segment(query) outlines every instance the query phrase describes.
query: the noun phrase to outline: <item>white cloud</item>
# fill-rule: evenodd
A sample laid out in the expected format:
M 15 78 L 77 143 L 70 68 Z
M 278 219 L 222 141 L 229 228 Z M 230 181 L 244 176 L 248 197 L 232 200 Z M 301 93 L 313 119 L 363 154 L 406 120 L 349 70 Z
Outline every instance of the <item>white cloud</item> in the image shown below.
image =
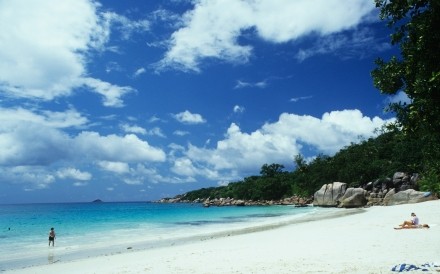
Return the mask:
M 164 138 L 166 138 L 165 134 L 162 132 L 161 128 L 157 127 L 155 127 L 153 128 L 149 130 L 148 130 L 147 134 L 153 136 L 158 136 Z
M 36 166 L 13 166 L 1 167 L 0 165 L 0 182 L 7 182 L 24 184 L 26 185 L 25 190 L 30 191 L 37 189 L 45 189 L 55 182 L 55 176 L 43 168 Z
M 123 87 L 111 84 L 98 79 L 90 78 L 82 78 L 83 84 L 93 89 L 97 93 L 103 96 L 103 105 L 109 107 L 120 107 L 124 106 L 123 102 L 121 98 L 126 94 L 135 91 L 133 88 L 126 86 Z
M 192 182 L 196 181 L 192 178 L 181 178 L 161 175 L 155 168 L 147 167 L 145 165 L 141 164 L 137 164 L 136 168 L 132 171 L 132 177 L 127 179 L 130 181 L 135 182 L 141 182 L 146 181 L 152 183 L 176 183 L 188 182 Z
M 115 72 L 119 72 L 124 70 L 122 68 L 119 64 L 115 62 L 109 62 L 106 64 L 106 68 L 105 71 L 108 73 Z
M 3 90 L 12 95 L 22 97 L 38 98 L 46 100 L 50 100 L 58 96 L 70 94 L 73 87 L 77 85 L 76 80 L 85 74 L 85 59 L 83 53 L 89 50 L 93 45 L 100 46 L 107 40 L 107 34 L 100 26 L 95 4 L 85 0 L 70 0 L 54 2 L 49 0 L 36 2 L 21 0 L 0 2 L 0 24 L 2 31 L 0 35 L 0 82 Z
M 313 98 L 313 96 L 302 96 L 300 97 L 295 97 L 290 99 L 290 102 L 297 102 L 301 100 L 305 100 Z
M 88 182 L 86 181 L 81 181 L 79 182 L 75 182 L 74 181 L 73 186 L 78 187 L 83 187 L 88 185 Z
M 353 142 L 358 142 L 359 135 L 367 138 L 374 135 L 374 130 L 381 127 L 385 123 L 391 120 L 384 120 L 378 117 L 370 118 L 365 116 L 358 110 L 344 110 L 342 111 L 333 111 L 328 113 L 324 113 L 320 119 L 310 116 L 301 116 L 285 113 L 280 116 L 278 122 L 271 124 L 267 124 L 263 126 L 264 132 L 281 134 L 290 138 L 294 138 L 300 142 L 314 147 L 319 151 L 328 154 L 333 154 L 343 147 Z
M 141 185 L 143 184 L 142 181 L 141 181 L 137 179 L 127 178 L 125 178 L 123 179 L 124 183 L 125 183 L 129 185 Z
M 73 157 L 73 152 L 68 145 L 71 141 L 69 136 L 61 131 L 38 123 L 15 120 L 13 121 L 3 121 L 0 125 L 0 156 L 0 165 L 9 166 L 48 165 L 58 160 Z
M 340 33 L 332 35 L 328 35 L 320 38 L 312 47 L 305 49 L 300 49 L 295 57 L 300 62 L 301 62 L 311 57 L 316 55 L 333 54 L 339 56 L 343 59 L 360 58 L 364 58 L 374 53 L 389 49 L 391 46 L 389 42 L 381 42 L 374 37 L 374 34 L 371 29 L 363 28 L 355 32 L 347 33 Z
M 142 67 L 142 68 L 137 69 L 133 75 L 135 77 L 137 77 L 141 75 L 142 74 L 146 73 L 146 69 Z
M 55 178 L 80 180 L 90 180 L 92 176 L 89 172 L 81 171 L 70 166 L 76 165 L 98 163 L 105 167 L 103 163 L 109 162 L 124 163 L 120 165 L 134 164 L 139 163 L 162 162 L 166 160 L 166 155 L 161 149 L 151 146 L 145 141 L 131 134 L 123 136 L 111 135 L 103 136 L 96 132 L 84 131 L 77 134 L 67 134 L 64 130 L 78 129 L 86 124 L 88 120 L 72 109 L 65 112 L 34 111 L 19 109 L 10 109 L 0 108 L 0 182 L 11 182 L 19 184 L 25 184 L 29 190 L 45 188 L 54 182 Z
M 234 113 L 242 113 L 246 110 L 245 109 L 243 106 L 235 105 L 233 109 Z
M 122 39 L 127 40 L 131 37 L 134 32 L 145 32 L 150 30 L 150 21 L 146 20 L 133 21 L 124 16 L 117 14 L 113 12 L 105 12 L 107 13 L 103 13 L 103 16 L 108 23 L 110 23 L 116 27 L 121 33 L 121 35 Z
M 125 18 L 100 12 L 100 5 L 91 0 L 70 0 L 58 1 L 44 0 L 36 1 L 17 0 L 13 1 L 0 1 L 0 60 L 0 91 L 12 97 L 36 99 L 49 101 L 61 96 L 70 96 L 75 89 L 85 85 L 104 96 L 104 106 L 119 107 L 123 105 L 121 97 L 134 89 L 128 87 L 121 87 L 88 76 L 87 65 L 92 52 L 98 50 L 105 50 L 105 45 L 109 39 L 112 23 L 117 22 L 123 30 L 124 35 L 135 29 L 145 29 L 145 22 L 131 22 Z
M 234 89 L 238 89 L 254 87 L 261 88 L 266 88 L 267 86 L 267 80 L 254 83 L 241 81 L 242 80 L 237 80 L 237 83 Z
M 190 145 L 184 153 L 185 157 L 176 161 L 172 171 L 182 175 L 202 175 L 208 171 L 212 172 L 209 176 L 213 176 L 216 171 L 219 180 L 224 178 L 257 170 L 265 163 L 279 163 L 284 164 L 292 162 L 295 155 L 299 154 L 304 146 L 311 147 L 319 152 L 331 155 L 350 143 L 359 141 L 359 136 L 366 138 L 373 136 L 375 129 L 392 120 L 384 120 L 378 117 L 370 118 L 365 116 L 358 110 L 345 110 L 326 113 L 320 118 L 283 113 L 276 122 L 263 125 L 260 129 L 250 133 L 242 132 L 236 124 L 232 123 L 228 129 L 224 139 L 217 142 L 215 148 L 202 148 Z
M 170 169 L 175 173 L 181 175 L 190 176 L 194 176 L 197 174 L 197 170 L 193 165 L 192 161 L 190 159 L 186 158 L 179 158 L 181 159 L 176 159 L 172 168 Z
M 58 178 L 63 179 L 73 179 L 81 181 L 86 181 L 91 180 L 92 176 L 89 172 L 81 172 L 80 170 L 73 168 L 63 168 L 59 170 L 58 170 L 56 174 Z
M 162 121 L 160 118 L 154 115 L 155 116 L 150 117 L 148 120 L 149 123 L 153 123 Z
M 13 123 L 28 123 L 37 124 L 53 128 L 59 128 L 78 127 L 86 125 L 88 123 L 88 119 L 84 117 L 79 113 L 76 110 L 70 109 L 64 112 L 41 111 L 37 112 L 33 112 L 29 110 L 21 108 L 9 109 L 0 107 L 0 123 L 8 124 Z M 0 125 L 0 133 L 2 127 Z M 3 130 L 7 130 L 4 127 Z
M 98 166 L 104 170 L 120 174 L 124 173 L 128 173 L 130 170 L 129 165 L 126 163 L 120 162 L 102 161 L 97 162 Z
M 84 155 L 93 159 L 99 159 L 107 161 L 135 162 L 142 161 L 156 161 L 161 162 L 165 160 L 165 153 L 160 149 L 150 146 L 147 142 L 140 139 L 135 135 L 131 134 L 128 134 L 122 137 L 121 136 L 113 135 L 102 136 L 98 133 L 94 132 L 87 132 L 83 131 L 73 139 L 73 146 L 79 151 L 84 152 Z
M 147 134 L 147 130 L 141 127 L 134 125 L 122 124 L 121 127 L 124 132 L 145 135 Z
M 131 133 L 143 135 L 158 136 L 163 138 L 167 138 L 159 127 L 154 127 L 148 130 L 139 126 L 135 125 L 121 124 L 120 126 L 123 131 L 127 133 Z
M 194 114 L 186 110 L 186 111 L 173 115 L 176 120 L 182 123 L 189 124 L 197 124 L 204 123 L 207 121 L 199 114 Z
M 247 1 L 243 0 L 223 0 L 203 1 L 195 1 L 194 9 L 185 13 L 182 19 L 182 27 L 173 33 L 169 41 L 169 47 L 164 57 L 157 65 L 157 69 L 175 68 L 185 71 L 200 71 L 200 63 L 203 58 L 215 58 L 234 63 L 247 62 L 252 53 L 252 47 L 248 45 L 243 45 L 238 42 L 240 36 L 244 30 L 253 30 L 261 39 L 274 43 L 282 43 L 295 40 L 306 35 L 315 34 L 324 36 L 352 28 L 369 18 L 369 14 L 375 9 L 374 3 L 368 0 L 347 1 L 342 4 L 340 0 L 310 0 L 306 1 L 274 0 Z
M 172 167 L 171 166 L 171 171 L 176 174 L 186 177 L 185 181 L 190 182 L 195 181 L 195 177 L 200 176 L 204 178 L 207 178 L 211 180 L 217 180 L 223 176 L 218 171 L 204 167 L 196 167 L 195 163 L 191 159 L 182 157 L 175 160 Z
M 177 130 L 173 132 L 174 135 L 181 136 L 189 135 L 190 133 L 187 131 L 186 131 Z

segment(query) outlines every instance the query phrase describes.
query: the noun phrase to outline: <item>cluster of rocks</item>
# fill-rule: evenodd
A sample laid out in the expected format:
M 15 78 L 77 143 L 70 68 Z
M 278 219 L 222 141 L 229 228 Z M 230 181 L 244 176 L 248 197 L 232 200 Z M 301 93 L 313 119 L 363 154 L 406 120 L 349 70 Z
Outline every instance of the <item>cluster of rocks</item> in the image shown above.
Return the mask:
M 438 198 L 428 192 L 423 192 L 417 191 L 418 187 L 417 182 L 419 178 L 418 174 L 411 175 L 401 172 L 396 172 L 392 179 L 389 178 L 368 183 L 358 188 L 347 188 L 347 183 L 337 182 L 323 185 L 314 195 L 313 203 L 315 206 L 332 207 L 340 207 L 347 208 L 368 206 L 375 205 L 393 205 L 411 203 L 416 203 L 436 199 Z
M 228 198 L 203 199 L 189 200 L 183 195 L 179 195 L 173 198 L 164 198 L 158 201 L 160 203 L 202 203 L 205 207 L 216 206 L 252 206 L 259 205 L 263 206 L 268 205 L 294 205 L 300 207 L 309 205 L 313 203 L 313 206 L 351 208 L 378 205 L 393 205 L 411 203 L 416 203 L 430 200 L 439 199 L 429 192 L 424 192 L 418 191 L 418 186 L 419 174 L 410 174 L 402 172 L 396 172 L 392 178 L 378 179 L 372 182 L 369 182 L 357 188 L 348 187 L 347 183 L 339 182 L 325 184 L 311 197 L 307 198 L 295 196 L 279 200 L 261 200 L 257 201 Z
M 261 200 L 257 201 L 236 199 L 230 198 L 201 199 L 197 199 L 192 201 L 188 200 L 181 196 L 178 196 L 174 198 L 164 198 L 159 201 L 161 203 L 202 203 L 205 207 L 216 206 L 256 206 L 279 205 L 293 205 L 298 207 L 309 206 L 313 201 L 313 197 L 307 198 L 296 196 L 291 197 L 278 200 Z

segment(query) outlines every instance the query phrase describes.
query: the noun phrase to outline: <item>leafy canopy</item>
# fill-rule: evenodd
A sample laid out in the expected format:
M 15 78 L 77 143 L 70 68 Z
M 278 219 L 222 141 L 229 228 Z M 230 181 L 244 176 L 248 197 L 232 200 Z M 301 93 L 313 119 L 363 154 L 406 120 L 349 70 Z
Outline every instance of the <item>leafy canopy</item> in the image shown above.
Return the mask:
M 393 56 L 388 62 L 381 59 L 376 60 L 377 68 L 372 71 L 372 76 L 376 87 L 384 94 L 394 95 L 402 91 L 410 98 L 410 103 L 401 102 L 391 103 L 388 110 L 395 112 L 398 119 L 397 126 L 411 138 L 421 145 L 419 148 L 423 154 L 422 162 L 425 188 L 440 193 L 440 55 L 440 33 L 438 29 L 440 25 L 440 1 L 436 0 L 375 0 L 376 6 L 381 9 L 380 18 L 388 22 L 388 26 L 394 30 L 391 39 L 392 45 L 398 45 L 400 49 L 400 56 Z

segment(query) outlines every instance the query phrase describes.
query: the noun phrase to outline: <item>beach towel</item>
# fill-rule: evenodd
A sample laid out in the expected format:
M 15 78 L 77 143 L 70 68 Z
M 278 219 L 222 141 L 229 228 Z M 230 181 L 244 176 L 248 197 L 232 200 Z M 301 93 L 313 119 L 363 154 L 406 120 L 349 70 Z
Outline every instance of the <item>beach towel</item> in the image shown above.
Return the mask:
M 419 265 L 404 263 L 396 265 L 392 267 L 391 271 L 396 272 L 403 272 L 416 271 L 429 272 L 440 271 L 440 264 L 436 263 L 426 263 Z

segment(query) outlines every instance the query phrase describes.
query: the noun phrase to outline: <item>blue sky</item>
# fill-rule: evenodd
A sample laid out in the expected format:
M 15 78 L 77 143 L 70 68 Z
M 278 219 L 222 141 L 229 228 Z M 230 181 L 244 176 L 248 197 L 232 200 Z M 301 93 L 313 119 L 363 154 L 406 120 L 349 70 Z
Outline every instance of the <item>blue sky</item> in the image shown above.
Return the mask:
M 57 1 L 0 0 L 0 188 L 0 203 L 51 202 L 87 202 L 98 198 L 108 201 L 132 201 L 155 200 L 203 187 L 223 185 L 258 173 L 264 163 L 279 163 L 292 171 L 294 155 L 301 154 L 310 159 L 320 153 L 331 155 L 349 144 L 375 135 L 373 130 L 394 119 L 382 111 L 389 101 L 408 100 L 403 92 L 395 97 L 385 97 L 374 88 L 370 74 L 377 57 L 389 58 L 397 50 L 389 44 L 389 29 L 380 21 L 372 0 L 311 0 L 307 1 L 279 0 L 218 0 L 118 1 L 67 0 Z

